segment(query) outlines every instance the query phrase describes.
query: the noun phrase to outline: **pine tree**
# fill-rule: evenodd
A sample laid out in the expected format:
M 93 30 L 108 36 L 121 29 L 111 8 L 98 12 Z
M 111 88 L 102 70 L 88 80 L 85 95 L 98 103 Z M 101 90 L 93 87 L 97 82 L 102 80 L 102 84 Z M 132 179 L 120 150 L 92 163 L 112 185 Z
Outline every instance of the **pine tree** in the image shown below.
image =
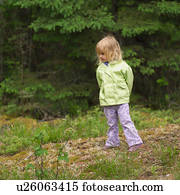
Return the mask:
M 166 106 L 171 102 L 177 100 L 176 92 L 180 90 L 180 58 L 179 54 L 180 32 L 179 24 L 180 18 L 180 3 L 176 0 L 140 0 L 130 0 L 126 1 L 122 0 L 64 0 L 8 0 L 4 6 L 7 11 L 11 8 L 16 15 L 26 16 L 16 18 L 16 26 L 11 30 L 15 32 L 18 25 L 23 30 L 31 29 L 30 33 L 32 37 L 31 41 L 32 61 L 31 69 L 36 72 L 39 71 L 53 71 L 58 72 L 58 78 L 66 83 L 83 83 L 86 81 L 96 80 L 94 75 L 96 59 L 95 50 L 95 43 L 106 34 L 114 34 L 121 44 L 124 59 L 132 66 L 135 76 L 135 80 L 134 91 L 144 96 L 154 107 L 158 107 L 159 105 Z M 4 19 L 12 23 L 15 18 L 8 16 Z M 6 52 L 10 59 L 12 54 Z M 6 28 L 11 28 L 7 24 Z

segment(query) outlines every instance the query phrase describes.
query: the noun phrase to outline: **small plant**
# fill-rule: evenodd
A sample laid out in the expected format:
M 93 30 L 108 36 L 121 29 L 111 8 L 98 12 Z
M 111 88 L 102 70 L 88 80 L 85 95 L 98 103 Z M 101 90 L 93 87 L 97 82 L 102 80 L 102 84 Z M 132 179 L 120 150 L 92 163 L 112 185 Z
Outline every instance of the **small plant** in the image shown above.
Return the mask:
M 59 170 L 59 161 L 63 161 L 63 160 L 67 162 L 69 162 L 68 153 L 67 152 L 63 152 L 63 147 L 60 147 L 58 151 L 57 157 L 57 161 L 56 174 L 56 180 L 58 178 Z
M 43 179 L 43 175 L 44 176 L 46 172 L 44 168 L 44 155 L 45 157 L 48 153 L 46 148 L 45 150 L 42 146 L 43 142 L 43 137 L 44 137 L 42 132 L 41 132 L 35 136 L 35 141 L 37 142 L 37 146 L 35 146 L 34 153 L 34 154 L 36 158 L 36 163 L 37 163 L 35 168 L 35 172 L 38 179 Z M 40 164 L 38 161 L 38 156 L 40 159 Z
M 159 156 L 162 165 L 165 166 L 171 166 L 174 162 L 174 161 L 179 153 L 176 147 L 168 146 L 167 147 L 161 146 L 161 153 L 158 154 L 160 154 L 160 158 Z
M 44 136 L 42 132 L 41 132 L 36 135 L 35 135 L 34 139 L 36 143 L 36 145 L 34 148 L 35 162 L 36 160 L 35 165 L 31 164 L 28 164 L 26 167 L 27 172 L 30 169 L 34 170 L 36 178 L 39 179 L 49 178 L 49 174 L 55 174 L 51 176 L 57 179 L 59 174 L 59 161 L 63 161 L 69 162 L 68 153 L 63 151 L 63 148 L 65 147 L 60 147 L 57 153 L 57 157 L 56 174 L 53 170 L 49 171 L 48 170 L 48 169 L 44 167 L 45 162 L 44 161 L 48 153 L 47 149 L 45 149 L 43 148 L 43 144 Z
M 151 172 L 154 176 L 156 174 L 157 170 L 158 169 L 156 165 L 152 165 L 151 170 Z

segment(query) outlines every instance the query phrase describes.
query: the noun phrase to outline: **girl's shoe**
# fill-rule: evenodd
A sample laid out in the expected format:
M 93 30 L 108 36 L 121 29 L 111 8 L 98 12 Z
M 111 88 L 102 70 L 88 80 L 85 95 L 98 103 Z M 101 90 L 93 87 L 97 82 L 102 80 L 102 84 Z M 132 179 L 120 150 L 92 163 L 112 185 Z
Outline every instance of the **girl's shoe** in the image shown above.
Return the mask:
M 106 145 L 102 148 L 105 150 L 106 150 L 119 147 L 120 146 L 106 146 Z
M 143 143 L 135 145 L 134 145 L 130 147 L 129 147 L 128 151 L 131 152 L 133 152 L 137 150 L 142 147 L 143 147 Z

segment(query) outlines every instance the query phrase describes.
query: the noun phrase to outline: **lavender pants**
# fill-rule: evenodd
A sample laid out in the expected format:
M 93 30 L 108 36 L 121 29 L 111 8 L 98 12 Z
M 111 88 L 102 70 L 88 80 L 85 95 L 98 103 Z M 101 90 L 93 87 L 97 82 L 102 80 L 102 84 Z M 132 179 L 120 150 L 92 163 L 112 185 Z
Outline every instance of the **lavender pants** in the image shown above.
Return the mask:
M 108 135 L 108 138 L 106 142 L 106 146 L 119 146 L 120 144 L 119 136 L 118 119 L 119 119 L 123 129 L 126 139 L 128 145 L 131 146 L 143 143 L 142 140 L 138 134 L 138 133 L 131 119 L 129 112 L 129 105 L 127 102 L 126 104 L 122 104 L 113 106 L 105 106 L 104 108 L 104 112 L 107 119 L 107 121 L 109 128 L 107 135 Z

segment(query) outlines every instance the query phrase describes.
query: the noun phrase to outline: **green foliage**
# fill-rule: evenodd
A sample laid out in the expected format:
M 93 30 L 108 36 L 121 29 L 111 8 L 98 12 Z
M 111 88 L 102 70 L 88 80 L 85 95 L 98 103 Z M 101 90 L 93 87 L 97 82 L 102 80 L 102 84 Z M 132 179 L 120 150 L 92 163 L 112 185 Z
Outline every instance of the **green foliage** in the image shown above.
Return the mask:
M 11 126 L 9 126 L 9 125 L 1 127 L 1 131 L 0 142 L 3 143 L 1 147 L 0 148 L 0 154 L 13 154 L 19 151 L 28 146 L 33 142 L 31 141 L 33 140 L 29 139 L 29 133 L 26 129 L 24 125 L 15 124 Z
M 58 27 L 60 28 L 60 32 L 65 33 L 80 32 L 86 28 L 90 28 L 94 30 L 100 30 L 104 26 L 112 26 L 114 23 L 112 19 L 112 15 L 108 11 L 105 6 L 101 5 L 97 2 L 93 2 L 89 1 L 80 0 L 76 1 L 75 0 L 71 1 L 58 0 L 54 1 L 48 1 L 44 0 L 38 1 L 37 0 L 33 1 L 18 0 L 12 2 L 14 6 L 19 6 L 22 8 L 40 7 L 41 16 L 34 15 L 35 20 L 31 23 L 31 27 L 36 31 L 40 29 L 54 30 Z M 46 14 L 43 13 L 44 10 L 46 10 Z
M 141 65 L 143 63 L 144 59 L 139 56 L 138 55 L 138 50 L 142 48 L 137 48 L 137 50 L 132 48 L 132 49 L 128 47 L 129 48 L 125 48 L 123 52 L 123 56 L 126 61 L 133 69 L 138 67 L 141 68 L 140 64 Z
M 176 180 L 180 180 L 180 172 L 178 171 L 175 173 L 175 178 Z M 180 162 L 178 162 L 178 169 L 179 171 L 180 169 Z
M 167 82 L 166 78 L 163 77 L 163 78 L 158 79 L 157 82 L 160 86 L 168 86 L 168 80 Z
M 10 79 L 9 78 L 5 79 L 2 83 L 1 81 L 1 89 L 0 94 L 2 98 L 3 93 L 13 94 L 17 94 L 18 92 L 18 90 L 14 88 L 14 82 Z
M 11 114 L 20 115 L 24 113 L 28 113 L 39 119 L 43 119 L 43 111 L 50 113 L 55 116 L 59 113 L 61 115 L 69 114 L 72 115 L 77 115 L 79 111 L 84 111 L 88 109 L 89 105 L 88 101 L 91 100 L 92 95 L 94 90 L 93 88 L 93 84 L 89 83 L 79 84 L 71 84 L 66 86 L 62 85 L 56 89 L 56 87 L 46 81 L 39 81 L 33 76 L 33 80 L 27 80 L 22 84 L 17 80 L 8 78 L 4 80 L 4 81 L 0 83 L 1 86 L 0 91 L 0 96 L 2 103 L 7 105 L 2 107 L 2 111 L 4 110 L 7 114 Z M 31 76 L 28 72 L 29 78 Z
M 119 20 L 117 22 L 119 29 L 122 30 L 122 36 L 125 37 L 133 37 L 141 34 L 146 33 L 150 35 L 158 31 L 161 25 L 160 21 L 155 17 L 151 18 L 153 17 L 144 13 L 142 13 L 137 11 L 137 8 L 133 8 L 129 9 L 120 9 L 119 12 L 118 18 Z M 146 18 L 146 20 L 143 19 Z M 135 21 L 136 18 L 136 23 Z
M 116 158 L 111 160 L 99 159 L 97 159 L 95 163 L 92 165 L 90 165 L 86 168 L 85 173 L 91 172 L 95 173 L 91 176 L 92 175 L 85 176 L 89 179 L 96 179 L 94 178 L 103 179 L 113 179 L 115 180 L 132 178 L 136 179 L 138 176 L 141 170 L 140 167 L 140 163 L 138 163 L 133 160 L 136 155 L 137 154 L 133 154 L 129 156 L 127 155 L 129 154 L 124 153 L 120 155 L 119 152 L 116 152 Z
M 34 137 L 34 140 L 36 144 L 35 145 L 34 150 L 34 154 L 36 158 L 36 161 L 35 166 L 31 164 L 28 164 L 26 168 L 26 170 L 33 169 L 35 173 L 35 175 L 37 178 L 38 179 L 44 179 L 48 177 L 49 177 L 49 171 L 48 169 L 44 167 L 44 163 L 45 159 L 48 154 L 48 150 L 44 148 L 43 147 L 44 136 L 43 132 L 39 132 L 41 133 L 37 133 Z M 59 161 L 64 161 L 68 162 L 69 161 L 68 157 L 68 153 L 63 151 L 63 147 L 60 147 L 58 151 L 57 158 L 56 176 L 56 180 L 58 178 L 59 170 Z
M 106 119 L 103 112 L 99 107 L 95 107 L 86 113 L 79 113 L 74 119 L 68 116 L 56 122 L 53 121 L 48 123 L 40 123 L 32 128 L 27 128 L 23 122 L 15 123 L 11 125 L 7 125 L 1 126 L 0 131 L 0 154 L 13 154 L 27 147 L 32 147 L 36 149 L 37 155 L 41 153 L 41 149 L 39 145 L 50 143 L 57 143 L 67 141 L 70 139 L 75 139 L 84 138 L 105 136 L 108 128 Z M 145 108 L 141 106 L 132 106 L 131 109 L 131 117 L 135 124 L 136 128 L 140 130 L 145 129 L 151 128 L 164 127 L 170 124 L 180 124 L 180 111 L 171 109 L 167 110 L 152 110 L 149 108 Z M 68 160 L 65 152 L 61 157 L 65 159 L 63 160 Z M 43 149 L 42 151 L 42 155 L 46 153 Z M 61 152 L 61 150 L 58 154 L 58 157 Z M 121 131 L 123 129 L 120 127 Z
M 16 136 L 13 136 L 9 137 L 2 137 L 0 138 L 0 142 L 3 142 L 3 146 L 2 144 L 0 154 L 14 154 L 18 151 L 22 150 L 24 147 L 29 146 L 30 142 L 27 138 L 20 137 Z
M 179 154 L 179 152 L 177 148 L 173 146 L 162 146 L 161 144 L 161 148 L 159 150 L 161 151 L 161 155 L 159 157 L 160 161 L 163 166 L 171 167 L 174 162 L 178 156 Z
M 169 14 L 173 14 L 177 15 L 180 14 L 180 3 L 179 3 L 175 1 L 168 1 L 162 0 L 164 1 L 152 1 L 148 4 L 143 4 L 143 3 L 139 5 L 138 10 L 148 13 Z
M 70 1 L 60 0 L 10 0 L 8 1 L 3 1 L 0 8 L 1 13 L 0 18 L 2 29 L 1 33 L 3 41 L 0 46 L 3 59 L 1 63 L 0 75 L 3 75 L 0 92 L 0 96 L 3 105 L 8 105 L 8 111 L 13 112 L 16 110 L 22 114 L 26 112 L 25 106 L 21 107 L 22 103 L 28 100 L 34 106 L 32 110 L 38 105 L 38 111 L 33 111 L 37 117 L 42 118 L 42 111 L 39 107 L 43 101 L 46 108 L 57 113 L 57 107 L 63 115 L 68 114 L 75 115 L 81 110 L 86 110 L 90 104 L 93 105 L 98 103 L 98 92 L 95 79 L 95 66 L 96 62 L 95 45 L 106 34 L 114 34 L 119 41 L 124 52 L 124 58 L 130 65 L 133 69 L 135 76 L 134 91 L 143 96 L 148 101 L 147 105 L 156 108 L 166 108 L 178 101 L 177 91 L 179 91 L 179 77 L 180 61 L 179 52 L 180 30 L 179 26 L 180 14 L 180 3 L 175 0 L 170 1 L 166 0 L 148 1 L 142 0 L 114 1 L 106 0 L 102 2 L 97 0 L 93 1 L 89 0 L 74 0 Z M 40 78 L 38 83 L 29 84 L 22 80 L 26 78 L 25 69 L 35 75 L 41 73 L 46 72 L 42 84 Z M 91 83 L 88 91 L 86 83 Z M 17 76 L 15 80 L 10 79 L 15 75 Z M 18 81 L 24 82 L 24 87 Z M 25 35 L 24 39 L 21 38 Z
M 63 152 L 63 148 L 59 148 L 57 160 L 60 161 L 65 160 L 63 161 L 69 162 L 68 153 L 67 152 Z
M 132 153 L 127 153 L 127 145 L 122 137 L 121 148 L 117 150 L 106 151 L 102 152 L 98 147 L 103 146 L 108 127 L 106 119 L 103 112 L 99 107 L 95 107 L 86 113 L 80 113 L 77 117 L 73 118 L 69 117 L 59 119 L 47 122 L 38 122 L 34 120 L 27 120 L 21 117 L 19 123 L 15 122 L 9 118 L 4 121 L 8 124 L 0 125 L 0 158 L 1 162 L 0 179 L 77 179 L 143 179 L 147 178 L 152 179 L 157 179 L 164 178 L 168 174 L 173 174 L 176 180 L 179 178 L 179 172 L 180 168 L 179 163 L 178 134 L 178 125 L 172 123 L 180 124 L 179 116 L 180 112 L 176 110 L 153 110 L 149 108 L 145 108 L 141 106 L 131 107 L 131 115 L 145 142 L 147 142 L 144 149 L 138 152 Z M 72 147 L 78 148 L 76 160 L 67 151 Z M 74 165 L 82 166 L 81 161 L 86 165 L 78 174 L 74 174 Z M 46 166 L 47 161 L 53 156 L 53 160 L 52 167 Z M 13 163 L 17 160 L 16 167 L 8 164 Z M 9 159 L 8 163 L 4 163 L 4 158 Z M 85 148 L 91 153 L 83 152 Z M 78 158 L 82 149 L 81 159 Z M 160 136 L 153 135 L 155 131 Z M 68 167 L 72 167 L 71 172 L 69 172 Z M 2 116 L 0 122 L 4 122 Z M 151 143 L 157 143 L 156 147 Z M 97 139 L 90 139 L 95 136 Z M 88 157 L 92 155 L 92 160 Z M 25 125 L 31 125 L 31 128 Z M 122 131 L 119 135 L 122 136 Z M 81 145 L 82 142 L 86 145 Z M 140 99 L 141 97 L 135 97 Z M 26 124 L 28 122 L 32 124 Z M 147 129 L 144 131 L 140 130 Z

